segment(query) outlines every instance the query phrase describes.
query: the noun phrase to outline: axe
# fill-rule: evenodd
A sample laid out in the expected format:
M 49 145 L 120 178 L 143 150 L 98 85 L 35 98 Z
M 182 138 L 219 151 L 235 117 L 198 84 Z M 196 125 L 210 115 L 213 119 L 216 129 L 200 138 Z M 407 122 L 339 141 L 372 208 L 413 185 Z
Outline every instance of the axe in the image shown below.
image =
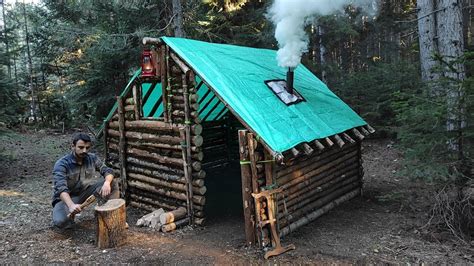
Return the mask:
M 81 210 L 87 207 L 93 203 L 95 202 L 96 198 L 94 195 L 90 195 L 81 205 L 80 204 Z M 76 212 L 72 212 L 67 215 L 67 217 L 70 219 L 74 219 L 74 218 L 77 213 Z

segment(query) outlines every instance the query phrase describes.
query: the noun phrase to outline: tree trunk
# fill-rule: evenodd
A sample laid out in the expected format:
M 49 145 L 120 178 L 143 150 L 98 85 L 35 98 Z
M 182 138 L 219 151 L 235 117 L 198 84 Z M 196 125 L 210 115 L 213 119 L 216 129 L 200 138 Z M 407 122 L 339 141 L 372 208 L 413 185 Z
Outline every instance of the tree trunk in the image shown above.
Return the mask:
M 28 67 L 29 77 L 29 89 L 31 93 L 31 114 L 33 117 L 35 123 L 37 122 L 36 107 L 36 93 L 33 84 L 33 69 L 31 56 L 29 44 L 29 38 L 28 25 L 27 20 L 25 3 L 23 3 L 23 11 L 25 27 L 25 37 L 27 52 Z
M 437 63 L 433 56 L 437 52 L 436 31 L 436 22 L 435 5 L 433 0 L 417 0 L 418 16 L 418 28 L 419 34 L 420 52 L 420 56 L 421 70 L 422 80 L 427 81 L 434 81 L 439 79 L 439 75 L 435 73 L 434 69 Z
M 325 45 L 324 47 L 323 40 L 324 30 L 322 26 L 318 25 L 319 48 L 320 60 L 320 64 L 322 69 L 321 74 L 321 80 L 325 83 L 327 82 L 326 73 L 326 71 L 324 70 L 326 62 L 326 55 L 327 51 Z
M 183 28 L 183 16 L 181 0 L 174 0 L 172 1 L 173 13 L 173 17 L 174 33 L 175 37 L 185 37 L 185 32 Z
M 11 80 L 12 76 L 12 74 L 10 61 L 9 48 L 9 43 L 7 33 L 7 24 L 5 12 L 5 1 L 1 1 L 2 7 L 2 12 L 3 28 L 4 36 L 6 53 L 7 61 L 6 59 L 8 71 L 8 76 Z
M 449 81 L 446 87 L 447 107 L 447 131 L 458 131 L 466 125 L 463 117 L 464 109 L 461 105 L 461 99 L 463 96 L 463 89 L 459 82 L 465 79 L 465 70 L 463 64 L 454 62 L 460 58 L 463 54 L 464 47 L 462 15 L 462 8 L 461 1 L 457 0 L 439 0 L 439 11 L 437 14 L 437 24 L 439 43 L 439 53 L 443 60 L 443 74 Z M 453 139 L 449 144 L 451 150 L 459 151 L 460 139 Z

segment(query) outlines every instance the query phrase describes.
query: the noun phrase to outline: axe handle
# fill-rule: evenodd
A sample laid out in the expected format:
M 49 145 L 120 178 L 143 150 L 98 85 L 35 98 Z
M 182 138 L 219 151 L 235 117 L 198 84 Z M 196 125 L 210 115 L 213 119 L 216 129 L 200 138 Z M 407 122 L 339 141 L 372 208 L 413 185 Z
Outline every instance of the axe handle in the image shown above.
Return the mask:
M 82 211 L 82 209 L 87 207 L 93 203 L 94 203 L 96 199 L 94 195 L 89 196 L 80 206 L 81 208 Z M 74 217 L 76 213 L 72 212 L 67 215 L 69 219 L 70 217 L 74 218 Z

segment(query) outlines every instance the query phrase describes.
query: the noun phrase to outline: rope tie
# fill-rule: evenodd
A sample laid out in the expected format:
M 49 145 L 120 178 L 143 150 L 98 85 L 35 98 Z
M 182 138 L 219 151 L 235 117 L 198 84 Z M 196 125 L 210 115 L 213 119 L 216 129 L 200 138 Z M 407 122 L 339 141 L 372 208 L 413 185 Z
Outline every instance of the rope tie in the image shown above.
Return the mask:
M 275 160 L 264 160 L 260 161 L 255 162 L 257 163 L 268 163 L 275 162 Z M 240 164 L 242 165 L 249 164 L 252 162 L 248 160 L 240 160 Z

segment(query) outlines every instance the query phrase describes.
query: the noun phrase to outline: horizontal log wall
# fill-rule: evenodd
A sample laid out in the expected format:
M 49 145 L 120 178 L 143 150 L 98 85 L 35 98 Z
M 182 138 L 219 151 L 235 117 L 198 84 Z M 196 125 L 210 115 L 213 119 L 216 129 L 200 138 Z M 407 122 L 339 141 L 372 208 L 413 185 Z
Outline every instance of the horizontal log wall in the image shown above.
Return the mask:
M 304 160 L 297 160 L 290 166 L 285 167 L 279 166 L 276 171 L 276 181 L 279 187 L 284 189 L 278 198 L 278 211 L 277 218 L 279 227 L 280 235 L 283 236 L 315 219 L 329 210 L 341 203 L 359 194 L 362 186 L 362 176 L 363 176 L 360 153 L 360 142 L 349 145 L 345 145 L 342 149 L 335 146 L 320 153 L 316 153 Z
M 206 169 L 217 167 L 221 167 L 225 166 L 229 163 L 228 144 L 228 129 L 226 124 L 226 120 L 218 120 L 220 121 L 204 122 L 203 125 L 203 140 L 204 138 L 202 149 L 204 154 L 205 160 L 203 166 Z
M 141 118 L 140 89 L 132 90 L 123 97 L 125 147 L 124 148 L 125 158 L 121 164 L 120 140 L 121 130 L 118 113 L 113 116 L 111 120 L 107 122 L 105 135 L 106 147 L 106 159 L 108 163 L 114 170 L 115 175 L 119 176 L 124 172 L 126 176 L 127 199 L 132 206 L 148 210 L 163 208 L 168 211 L 183 207 L 188 207 L 189 196 L 193 206 L 191 210 L 195 217 L 204 218 L 204 211 L 206 187 L 204 180 L 206 173 L 202 170 L 203 148 L 202 128 L 193 109 L 198 108 L 193 77 L 183 71 L 178 64 L 169 57 L 170 51 L 162 45 L 160 55 L 166 72 L 164 85 L 165 97 L 165 115 L 160 119 Z M 190 157 L 185 150 L 185 156 L 183 156 L 183 147 L 187 142 L 180 134 L 180 129 L 189 125 Z M 184 99 L 184 90 L 189 91 L 189 101 Z M 191 186 L 188 186 L 186 175 L 190 176 Z M 189 115 L 191 119 L 190 123 L 186 123 L 185 118 Z M 189 160 L 189 168 L 185 171 L 185 165 Z M 185 108 L 184 104 L 189 104 L 189 108 Z M 125 171 L 122 171 L 122 165 L 125 165 Z M 137 84 L 137 88 L 142 87 Z

